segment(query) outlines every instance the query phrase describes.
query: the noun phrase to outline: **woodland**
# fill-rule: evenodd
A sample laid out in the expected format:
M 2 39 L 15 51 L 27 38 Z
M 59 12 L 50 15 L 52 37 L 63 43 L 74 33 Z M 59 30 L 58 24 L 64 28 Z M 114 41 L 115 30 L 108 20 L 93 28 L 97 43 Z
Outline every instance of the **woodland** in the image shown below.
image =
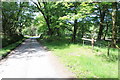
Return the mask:
M 65 2 L 59 2 L 61 1 L 55 2 L 42 2 L 38 0 L 36 1 L 32 0 L 29 2 L 2 2 L 2 7 L 1 5 L 2 13 L 2 32 L 0 33 L 2 40 L 2 45 L 3 49 L 10 45 L 26 38 L 25 36 L 38 36 L 41 38 L 37 39 L 42 45 L 46 46 L 55 53 L 55 55 L 60 56 L 62 61 L 74 72 L 76 73 L 77 77 L 104 77 L 102 78 L 109 77 L 117 77 L 118 75 L 118 65 L 117 63 L 119 60 L 118 56 L 120 48 L 120 3 L 118 2 Z M 96 63 L 97 69 L 96 67 L 92 65 L 92 63 Z M 68 54 L 66 53 L 71 53 L 72 56 L 67 56 Z M 91 57 L 89 56 L 84 55 L 86 53 L 91 53 L 86 55 L 91 55 Z M 88 75 L 80 74 L 81 73 L 89 74 Z M 82 58 L 77 55 L 83 55 L 82 57 Z M 105 67 L 101 69 L 101 65 Z M 91 70 L 91 74 L 87 73 Z M 82 69 L 78 67 L 81 65 Z M 104 71 L 108 71 L 108 73 L 105 73 Z M 84 67 L 88 65 L 88 68 Z M 93 66 L 93 69 L 89 68 Z M 106 60 L 102 62 L 101 60 Z M 101 71 L 99 71 L 103 69 L 103 72 Z M 90 64 L 87 63 L 90 61 Z M 77 54 L 80 53 L 82 54 Z M 79 72 L 82 71 L 84 72 Z M 114 75 L 111 74 L 113 73 Z

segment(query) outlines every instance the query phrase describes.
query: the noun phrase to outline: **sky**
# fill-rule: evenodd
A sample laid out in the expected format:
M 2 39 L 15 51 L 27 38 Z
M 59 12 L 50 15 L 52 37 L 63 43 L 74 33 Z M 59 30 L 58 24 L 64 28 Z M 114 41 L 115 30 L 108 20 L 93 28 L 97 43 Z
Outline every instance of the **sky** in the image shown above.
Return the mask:
M 35 17 L 33 18 L 35 18 L 41 13 L 39 12 L 35 12 L 34 15 L 35 13 Z

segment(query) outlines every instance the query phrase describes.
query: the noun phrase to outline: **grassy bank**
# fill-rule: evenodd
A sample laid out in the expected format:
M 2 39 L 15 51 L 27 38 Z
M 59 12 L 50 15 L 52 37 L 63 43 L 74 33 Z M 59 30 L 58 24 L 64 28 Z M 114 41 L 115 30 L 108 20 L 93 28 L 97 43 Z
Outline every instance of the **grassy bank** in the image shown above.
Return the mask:
M 107 48 L 105 47 L 100 47 L 102 48 L 96 47 L 95 46 L 93 51 L 90 45 L 84 45 L 84 46 L 81 44 L 73 44 L 68 42 L 70 41 L 62 40 L 58 40 L 60 41 L 54 40 L 55 41 L 40 40 L 43 45 L 44 45 L 50 50 L 54 53 L 54 55 L 58 56 L 61 61 L 62 62 L 64 63 L 66 67 L 74 73 L 76 74 L 76 77 L 81 78 L 118 78 L 118 50 L 116 49 L 112 49 L 111 47 L 110 51 L 110 55 L 109 57 L 105 54 L 107 54 Z
M 4 56 L 12 50 L 22 43 L 25 38 L 21 40 L 8 46 L 1 49 L 0 50 L 0 56 Z

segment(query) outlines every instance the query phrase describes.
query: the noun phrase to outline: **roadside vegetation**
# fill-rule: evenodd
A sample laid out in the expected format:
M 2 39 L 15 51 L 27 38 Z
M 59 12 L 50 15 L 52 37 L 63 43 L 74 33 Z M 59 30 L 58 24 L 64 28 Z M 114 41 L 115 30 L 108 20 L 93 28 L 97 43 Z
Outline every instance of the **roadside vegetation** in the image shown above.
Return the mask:
M 31 22 L 33 18 L 34 15 L 31 13 L 25 13 L 28 12 L 32 12 L 33 10 L 30 11 L 30 8 L 28 11 L 28 8 L 32 7 L 30 6 L 29 6 L 28 2 L 3 2 L 5 1 L 1 2 L 3 4 L 0 4 L 0 6 L 2 9 L 0 13 L 2 13 L 2 17 L 0 17 L 0 18 L 2 21 L 2 26 L 1 30 L 2 29 L 0 33 L 0 37 L 2 40 L 1 39 L 2 43 L 1 41 L 2 47 L 2 49 L 0 49 L 0 56 L 5 57 L 10 51 L 18 46 L 25 38 L 23 34 L 22 33 L 22 29 L 31 25 L 32 24 Z
M 3 54 L 13 47 L 17 44 L 16 42 L 23 39 L 24 35 L 30 35 L 26 37 L 28 38 L 31 36 L 40 36 L 40 37 L 39 41 L 55 54 L 55 55 L 59 57 L 62 62 L 73 72 L 75 73 L 77 77 L 82 78 L 86 77 L 89 78 L 117 78 L 118 76 L 118 50 L 120 50 L 120 12 L 119 14 L 120 6 L 120 2 L 68 2 L 42 2 L 39 0 L 33 1 L 35 0 L 30 0 L 30 2 L 3 2 L 2 5 L 2 23 L 3 29 L 1 33 L 3 41 L 3 49 L 1 53 L 0 54 Z
M 87 45 L 86 43 L 83 47 L 83 44 L 79 43 L 75 44 L 69 42 L 69 40 L 56 40 L 54 39 L 53 41 L 47 40 L 40 40 L 39 38 L 40 43 L 41 43 L 48 48 L 48 50 L 52 51 L 55 56 L 59 56 L 58 57 L 65 66 L 74 73 L 76 74 L 76 77 L 81 78 L 118 78 L 118 49 L 111 48 L 110 50 L 110 54 L 112 55 L 108 56 L 107 55 L 107 48 L 102 46 L 100 47 L 95 46 L 93 50 L 91 46 L 92 45 Z
M 25 39 L 24 37 L 23 39 L 9 45 L 1 49 L 0 50 L 0 57 L 3 58 L 7 56 L 9 52 L 10 52 L 22 43 Z

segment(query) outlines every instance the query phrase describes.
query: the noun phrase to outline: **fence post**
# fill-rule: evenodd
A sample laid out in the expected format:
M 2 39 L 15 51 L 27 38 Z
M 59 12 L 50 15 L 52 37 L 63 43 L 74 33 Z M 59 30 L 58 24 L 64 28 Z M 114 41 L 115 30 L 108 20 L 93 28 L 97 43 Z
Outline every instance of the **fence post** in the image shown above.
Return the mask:
M 94 49 L 94 41 L 93 37 L 91 41 L 92 49 Z
M 83 40 L 83 47 L 84 45 L 84 38 Z

